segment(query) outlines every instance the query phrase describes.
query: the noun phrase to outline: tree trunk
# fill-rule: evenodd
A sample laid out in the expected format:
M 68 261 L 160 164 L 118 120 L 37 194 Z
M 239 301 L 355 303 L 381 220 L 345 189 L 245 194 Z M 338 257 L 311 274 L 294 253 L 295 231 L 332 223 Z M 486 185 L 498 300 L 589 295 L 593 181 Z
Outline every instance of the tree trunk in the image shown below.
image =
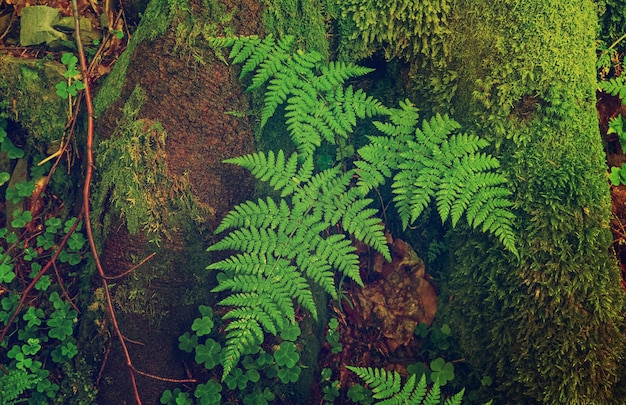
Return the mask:
M 508 254 L 491 240 L 457 239 L 452 314 L 461 328 L 463 345 L 477 369 L 494 378 L 501 395 L 495 402 L 511 404 L 593 404 L 609 403 L 618 376 L 617 367 L 623 352 L 623 293 L 620 288 L 619 271 L 609 251 L 612 239 L 608 227 L 610 201 L 604 157 L 595 108 L 595 66 L 594 41 L 597 17 L 593 2 L 568 0 L 484 2 L 459 0 L 451 12 L 450 23 L 450 69 L 458 73 L 457 92 L 454 100 L 455 116 L 495 143 L 515 194 L 520 261 Z
M 105 270 L 110 277 L 122 274 L 153 253 L 157 254 L 147 262 L 114 282 L 113 297 L 122 331 L 126 337 L 141 344 L 128 343 L 133 364 L 138 370 L 169 378 L 185 378 L 185 366 L 180 357 L 177 338 L 191 326 L 199 304 L 212 305 L 210 290 L 213 284 L 204 268 L 211 262 L 205 250 L 212 237 L 212 231 L 221 218 L 233 205 L 249 196 L 253 186 L 243 171 L 223 164 L 223 159 L 251 152 L 254 148 L 253 123 L 245 113 L 249 108 L 248 99 L 243 93 L 235 71 L 214 57 L 202 35 L 216 35 L 228 28 L 241 35 L 259 33 L 261 12 L 257 1 L 192 2 L 177 9 L 170 8 L 167 1 L 151 0 L 140 24 L 127 49 L 98 93 L 95 101 L 97 121 L 96 128 L 99 144 L 96 148 L 98 178 L 92 200 L 95 212 L 91 220 L 100 226 L 100 247 Z M 100 386 L 99 402 L 114 404 L 133 403 L 128 367 L 118 342 L 113 341 Z M 163 390 L 174 386 L 139 375 L 137 383 L 144 403 L 157 403 Z

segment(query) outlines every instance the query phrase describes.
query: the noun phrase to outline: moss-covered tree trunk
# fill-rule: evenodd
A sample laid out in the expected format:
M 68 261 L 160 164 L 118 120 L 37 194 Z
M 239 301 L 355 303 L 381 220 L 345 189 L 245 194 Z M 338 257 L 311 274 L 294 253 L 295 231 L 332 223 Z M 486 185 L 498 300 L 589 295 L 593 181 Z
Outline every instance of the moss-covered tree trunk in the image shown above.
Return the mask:
M 153 253 L 157 255 L 130 273 L 113 281 L 113 298 L 122 331 L 126 337 L 141 344 L 128 343 L 134 367 L 142 371 L 169 378 L 187 378 L 177 338 L 192 325 L 199 304 L 213 305 L 209 292 L 213 285 L 205 268 L 210 263 L 205 250 L 210 243 L 215 226 L 232 205 L 248 196 L 253 187 L 244 172 L 220 163 L 223 159 L 251 152 L 254 148 L 253 123 L 246 113 L 250 105 L 237 80 L 237 72 L 216 59 L 203 36 L 220 34 L 227 30 L 243 35 L 259 33 L 261 12 L 257 1 L 170 2 L 163 0 L 151 0 L 131 42 L 95 98 L 97 142 L 96 148 L 97 174 L 92 201 L 94 208 L 93 222 L 100 230 L 100 248 L 105 271 L 112 276 L 122 274 Z M 118 341 L 113 342 L 100 384 L 100 403 L 113 404 L 134 403 L 128 369 Z M 162 390 L 176 387 L 138 375 L 137 383 L 144 403 L 158 403 Z
M 490 241 L 465 238 L 457 242 L 452 311 L 462 329 L 463 346 L 478 369 L 493 377 L 501 395 L 495 403 L 518 404 L 586 404 L 621 403 L 623 399 L 613 393 L 618 377 L 617 367 L 623 356 L 623 293 L 620 288 L 619 271 L 610 252 L 611 236 L 608 226 L 610 202 L 603 152 L 595 108 L 595 64 L 594 41 L 597 18 L 594 2 L 586 0 L 532 0 L 499 2 L 458 0 L 449 14 L 451 69 L 458 73 L 458 89 L 454 100 L 455 116 L 495 143 L 515 194 L 520 261 Z

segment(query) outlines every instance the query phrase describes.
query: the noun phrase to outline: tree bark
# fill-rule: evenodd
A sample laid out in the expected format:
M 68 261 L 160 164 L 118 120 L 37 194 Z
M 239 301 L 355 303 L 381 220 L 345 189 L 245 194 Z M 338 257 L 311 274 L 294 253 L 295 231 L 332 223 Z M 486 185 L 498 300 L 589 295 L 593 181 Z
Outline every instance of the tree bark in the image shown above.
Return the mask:
M 91 220 L 100 227 L 101 254 L 106 273 L 112 276 L 122 274 L 150 254 L 157 253 L 154 257 L 123 278 L 114 281 L 113 296 L 122 331 L 126 337 L 141 344 L 128 343 L 134 367 L 142 371 L 170 378 L 186 378 L 184 361 L 180 357 L 177 338 L 191 326 L 199 304 L 209 305 L 213 303 L 209 293 L 213 283 L 205 269 L 211 259 L 205 251 L 212 238 L 212 231 L 222 217 L 233 205 L 249 196 L 253 186 L 243 171 L 222 163 L 223 159 L 248 153 L 254 149 L 253 122 L 245 113 L 249 108 L 249 102 L 234 70 L 215 58 L 202 36 L 221 33 L 228 27 L 238 34 L 247 35 L 261 32 L 261 12 L 258 1 L 190 2 L 188 7 L 172 10 L 167 1 L 151 0 L 128 48 L 96 97 L 96 130 L 100 145 L 96 150 L 98 176 L 92 201 L 97 211 Z M 113 341 L 100 386 L 99 403 L 121 404 L 132 403 L 129 371 L 117 341 Z M 162 390 L 176 386 L 140 376 L 137 380 L 143 403 L 158 403 Z

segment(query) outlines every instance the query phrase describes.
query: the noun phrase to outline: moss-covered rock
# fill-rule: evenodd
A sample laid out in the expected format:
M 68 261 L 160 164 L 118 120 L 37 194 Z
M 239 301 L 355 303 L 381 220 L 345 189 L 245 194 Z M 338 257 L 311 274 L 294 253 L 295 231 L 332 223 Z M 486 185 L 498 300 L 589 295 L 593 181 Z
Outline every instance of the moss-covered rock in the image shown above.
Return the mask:
M 58 147 L 60 141 L 64 135 L 69 109 L 68 101 L 63 101 L 56 93 L 55 85 L 66 80 L 63 76 L 66 67 L 56 61 L 18 58 L 3 54 L 0 58 L 0 92 L 2 96 L 1 100 L 10 120 L 18 123 L 28 134 L 23 145 L 27 148 L 32 148 L 34 152 L 46 153 L 49 148 Z

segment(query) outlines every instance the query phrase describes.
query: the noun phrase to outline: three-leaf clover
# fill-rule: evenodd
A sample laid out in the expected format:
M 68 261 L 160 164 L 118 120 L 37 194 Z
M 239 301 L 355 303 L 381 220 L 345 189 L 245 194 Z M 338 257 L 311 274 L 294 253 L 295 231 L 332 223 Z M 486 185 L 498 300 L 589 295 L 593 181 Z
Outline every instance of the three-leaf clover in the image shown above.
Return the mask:
M 221 395 L 222 385 L 213 380 L 209 380 L 207 383 L 198 385 L 194 392 L 194 396 L 198 399 L 198 403 L 202 405 L 216 405 L 220 404 L 221 399 Z
M 298 361 L 300 357 L 296 350 L 296 345 L 292 342 L 282 342 L 278 350 L 274 353 L 274 357 L 278 366 L 286 366 L 287 368 L 291 368 L 295 366 Z
M 282 330 L 280 335 L 283 340 L 290 341 L 294 341 L 298 338 L 301 333 L 301 331 L 298 325 L 291 325 L 289 326 L 288 326 Z
M 192 325 L 191 329 L 196 332 L 197 336 L 202 336 L 210 334 L 214 325 L 213 320 L 207 316 L 203 316 L 203 317 L 195 319 Z
M 195 348 L 195 359 L 196 363 L 200 364 L 204 364 L 206 368 L 210 370 L 220 363 L 220 359 L 221 347 L 215 340 L 211 339 L 207 339 L 205 343 L 201 345 L 197 345 Z
M 301 368 L 297 366 L 293 367 L 287 368 L 281 368 L 278 372 L 278 376 L 281 381 L 285 384 L 287 384 L 291 382 L 294 383 L 298 381 L 301 372 Z
M 24 228 L 28 223 L 32 221 L 32 213 L 29 211 L 14 211 L 13 214 L 14 218 L 12 222 L 11 221 L 11 226 L 14 228 Z
M 4 263 L 0 264 L 0 282 L 4 283 L 8 283 L 12 282 L 16 275 L 13 271 L 13 265 L 9 263 Z
M 438 358 L 430 363 L 431 375 L 432 382 L 439 381 L 440 386 L 445 386 L 449 381 L 453 380 L 455 376 L 454 371 L 454 364 L 447 362 L 442 358 Z
M 193 352 L 198 345 L 198 337 L 195 333 L 193 335 L 188 332 L 186 332 L 178 338 L 179 342 L 178 348 L 188 353 Z

